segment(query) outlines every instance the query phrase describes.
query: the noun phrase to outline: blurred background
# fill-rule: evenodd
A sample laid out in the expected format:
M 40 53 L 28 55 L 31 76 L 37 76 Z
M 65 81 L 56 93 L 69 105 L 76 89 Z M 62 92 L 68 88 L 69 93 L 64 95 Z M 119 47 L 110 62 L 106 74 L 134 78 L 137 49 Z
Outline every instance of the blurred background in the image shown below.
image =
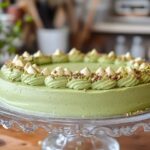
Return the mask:
M 130 51 L 133 56 L 140 57 L 150 60 L 150 0 L 54 0 L 0 0 L 0 63 L 11 57 L 16 53 L 21 53 L 26 50 L 32 53 L 40 49 L 43 53 L 48 54 L 53 53 L 58 48 L 66 52 L 70 50 L 70 48 L 75 47 L 84 52 L 91 50 L 92 48 L 96 48 L 100 52 L 108 52 L 114 50 L 118 54 L 122 54 Z

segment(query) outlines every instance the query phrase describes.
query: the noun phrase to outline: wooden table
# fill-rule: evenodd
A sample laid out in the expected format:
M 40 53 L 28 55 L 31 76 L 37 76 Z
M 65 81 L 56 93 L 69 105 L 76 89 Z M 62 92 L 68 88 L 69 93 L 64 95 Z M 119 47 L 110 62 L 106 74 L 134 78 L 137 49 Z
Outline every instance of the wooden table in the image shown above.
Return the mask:
M 10 130 L 12 129 L 7 130 L 0 127 L 0 150 L 36 150 L 40 150 L 40 144 L 43 139 L 47 136 L 47 133 L 43 130 L 42 129 L 37 131 L 34 133 L 26 134 L 18 131 Z M 121 150 L 150 150 L 150 133 L 143 133 L 142 131 L 138 131 L 134 136 L 118 138 L 119 141 L 121 146 Z

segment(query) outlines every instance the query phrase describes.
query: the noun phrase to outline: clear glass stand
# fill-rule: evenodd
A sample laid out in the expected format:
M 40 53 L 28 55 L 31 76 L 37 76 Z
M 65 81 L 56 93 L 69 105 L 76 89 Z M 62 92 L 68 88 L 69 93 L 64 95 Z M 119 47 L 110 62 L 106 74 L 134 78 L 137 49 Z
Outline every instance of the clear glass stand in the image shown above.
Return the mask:
M 110 118 L 86 118 L 88 119 L 82 118 L 54 118 L 47 114 L 28 112 L 16 109 L 0 103 L 0 124 L 5 128 L 11 128 L 20 129 L 25 132 L 34 132 L 36 129 L 41 128 L 45 129 L 46 131 L 50 133 L 48 137 L 43 141 L 42 146 L 42 150 L 119 150 L 120 148 L 118 143 L 115 139 L 115 137 L 119 137 L 123 135 L 129 136 L 135 133 L 138 129 L 142 127 L 145 132 L 150 131 L 150 110 L 135 115 L 129 116 L 117 116 Z

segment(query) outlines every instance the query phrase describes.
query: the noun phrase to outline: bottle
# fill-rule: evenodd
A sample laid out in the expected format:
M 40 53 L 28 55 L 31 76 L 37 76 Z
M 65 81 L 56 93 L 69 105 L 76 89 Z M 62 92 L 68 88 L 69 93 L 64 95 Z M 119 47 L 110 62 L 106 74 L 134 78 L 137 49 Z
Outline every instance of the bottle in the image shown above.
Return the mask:
M 116 44 L 115 51 L 117 55 L 121 55 L 127 53 L 126 40 L 125 36 L 118 36 L 116 40 Z
M 146 54 L 145 49 L 143 43 L 143 41 L 141 37 L 140 36 L 136 36 L 132 38 L 134 39 L 133 40 L 131 48 L 131 53 L 134 57 L 138 57 L 145 58 L 145 54 L 146 56 L 145 52 Z

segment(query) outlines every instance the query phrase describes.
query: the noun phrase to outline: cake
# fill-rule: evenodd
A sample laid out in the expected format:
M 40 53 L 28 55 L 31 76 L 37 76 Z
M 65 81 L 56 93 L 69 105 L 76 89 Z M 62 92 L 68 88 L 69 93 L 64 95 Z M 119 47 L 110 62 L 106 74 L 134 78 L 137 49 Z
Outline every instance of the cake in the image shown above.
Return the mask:
M 25 51 L 22 55 L 16 55 L 13 59 L 8 61 L 1 67 L 0 76 L 0 102 L 14 109 L 24 111 L 31 113 L 36 113 L 47 114 L 52 117 L 65 118 L 69 117 L 80 118 L 93 118 L 117 116 L 146 110 L 150 107 L 150 64 L 140 58 L 133 58 L 129 53 L 119 56 L 117 56 L 113 51 L 108 54 L 101 54 L 94 49 L 86 54 L 82 53 L 78 50 L 74 48 L 67 54 L 57 49 L 54 54 L 47 56 L 43 54 L 39 51 L 32 55 Z

